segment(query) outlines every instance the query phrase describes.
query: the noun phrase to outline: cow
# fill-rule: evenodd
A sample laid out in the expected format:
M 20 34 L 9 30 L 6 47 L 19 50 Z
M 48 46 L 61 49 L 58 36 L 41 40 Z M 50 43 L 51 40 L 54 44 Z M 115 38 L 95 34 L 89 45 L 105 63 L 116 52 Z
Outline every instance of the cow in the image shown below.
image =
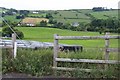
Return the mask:
M 60 51 L 66 51 L 64 52 L 71 51 L 75 51 L 73 52 L 81 51 L 82 52 L 83 51 L 83 47 L 82 46 L 70 45 L 68 46 L 61 46 L 59 47 Z

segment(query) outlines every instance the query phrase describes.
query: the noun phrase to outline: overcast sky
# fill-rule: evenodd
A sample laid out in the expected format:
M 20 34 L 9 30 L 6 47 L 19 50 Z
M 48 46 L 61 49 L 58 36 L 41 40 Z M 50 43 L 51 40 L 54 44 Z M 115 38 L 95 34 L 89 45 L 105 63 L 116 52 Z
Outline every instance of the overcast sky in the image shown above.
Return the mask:
M 0 7 L 13 8 L 20 10 L 22 9 L 31 10 L 56 10 L 71 9 L 92 9 L 94 7 L 107 7 L 109 10 L 109 8 L 118 9 L 118 3 L 120 0 L 0 0 Z

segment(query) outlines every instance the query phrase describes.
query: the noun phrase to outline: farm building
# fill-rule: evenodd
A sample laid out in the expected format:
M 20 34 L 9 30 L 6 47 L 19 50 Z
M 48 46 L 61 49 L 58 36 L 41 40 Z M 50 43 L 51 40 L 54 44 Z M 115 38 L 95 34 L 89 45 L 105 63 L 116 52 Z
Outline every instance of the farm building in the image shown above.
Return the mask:
M 76 27 L 79 26 L 79 23 L 77 22 L 75 22 L 70 25 Z
M 49 20 L 45 18 L 26 18 L 22 20 L 21 24 L 23 24 L 29 26 L 36 26 L 34 25 L 41 23 L 39 22 L 44 21 L 48 22 Z
M 40 12 L 35 11 L 31 13 L 35 14 L 38 14 Z

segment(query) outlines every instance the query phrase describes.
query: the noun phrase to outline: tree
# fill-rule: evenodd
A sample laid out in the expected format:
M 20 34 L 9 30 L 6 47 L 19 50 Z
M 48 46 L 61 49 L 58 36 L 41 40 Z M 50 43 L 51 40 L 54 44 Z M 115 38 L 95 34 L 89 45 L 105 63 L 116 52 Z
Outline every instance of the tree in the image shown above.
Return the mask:
M 16 15 L 16 19 L 22 19 L 26 16 L 22 15 L 18 15 L 17 17 Z
M 27 16 L 28 15 L 30 11 L 26 10 L 20 10 L 19 13 L 21 15 Z
M 49 18 L 53 18 L 52 14 L 48 13 L 47 15 L 46 13 L 46 18 L 51 19 Z
M 45 27 L 43 26 L 47 26 L 47 22 L 43 20 L 40 22 L 40 26 Z
M 77 19 L 78 18 L 78 14 L 76 14 Z
M 17 35 L 18 35 L 20 39 L 24 38 L 24 34 L 20 31 L 16 29 L 15 30 L 12 26 L 11 28 L 9 27 L 4 27 L 2 30 L 2 36 L 12 37 L 12 33 L 15 33 L 12 31 L 13 29 Z M 12 28 L 12 30 L 10 29 Z M 17 38 L 18 38 L 18 37 L 17 36 Z
M 56 24 L 57 22 L 57 20 L 53 20 L 53 18 L 50 18 L 49 21 L 50 24 Z

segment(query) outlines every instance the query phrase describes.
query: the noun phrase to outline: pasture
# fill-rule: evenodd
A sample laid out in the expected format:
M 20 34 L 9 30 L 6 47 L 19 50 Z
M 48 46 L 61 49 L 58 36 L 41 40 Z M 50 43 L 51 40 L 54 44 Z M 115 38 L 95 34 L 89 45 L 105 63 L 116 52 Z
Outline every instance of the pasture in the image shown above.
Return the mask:
M 118 18 L 118 10 L 111 10 L 113 11 L 108 11 L 96 12 L 91 12 L 90 14 L 94 16 L 95 18 L 100 19 L 106 19 L 114 17 L 112 18 Z
M 66 11 L 60 10 L 62 11 L 56 11 L 59 13 L 55 14 L 52 14 L 55 20 L 60 21 L 58 22 L 68 23 L 79 22 L 83 23 L 81 22 L 89 23 L 90 21 L 90 17 L 89 17 L 82 13 L 78 13 L 77 11 Z
M 44 13 L 40 13 L 36 14 L 32 13 L 29 13 L 28 16 L 37 17 L 45 17 L 47 15 Z
M 9 21 L 13 23 L 16 22 L 18 23 L 22 20 L 20 19 L 16 19 L 16 16 L 18 15 L 5 15 L 7 16 L 3 17 L 4 19 Z
M 76 31 L 64 30 L 52 28 L 38 27 L 16 27 L 16 28 L 24 33 L 25 40 L 33 40 L 43 42 L 53 42 L 53 36 L 54 34 L 58 34 L 62 36 L 102 36 L 105 34 L 101 34 L 101 35 L 97 32 L 90 32 Z M 61 40 L 60 43 L 67 44 L 71 44 L 82 45 L 86 47 L 104 47 L 104 45 L 105 41 L 103 40 L 75 40 L 77 41 L 71 40 Z M 118 47 L 118 40 L 110 40 L 110 47 Z M 110 33 L 112 34 L 110 35 L 118 35 L 116 34 Z
M 52 14 L 54 19 L 58 21 L 58 22 L 69 23 L 77 22 L 84 23 L 90 23 L 91 19 L 91 17 L 86 15 L 86 14 L 90 14 L 97 19 L 103 19 L 114 18 L 118 18 L 118 10 L 105 11 L 95 12 L 89 9 L 79 9 L 81 10 L 77 9 L 79 10 L 67 10 L 69 11 L 62 10 L 56 11 L 59 13 L 55 14 L 53 13 L 54 11 L 53 12 L 51 11 Z

